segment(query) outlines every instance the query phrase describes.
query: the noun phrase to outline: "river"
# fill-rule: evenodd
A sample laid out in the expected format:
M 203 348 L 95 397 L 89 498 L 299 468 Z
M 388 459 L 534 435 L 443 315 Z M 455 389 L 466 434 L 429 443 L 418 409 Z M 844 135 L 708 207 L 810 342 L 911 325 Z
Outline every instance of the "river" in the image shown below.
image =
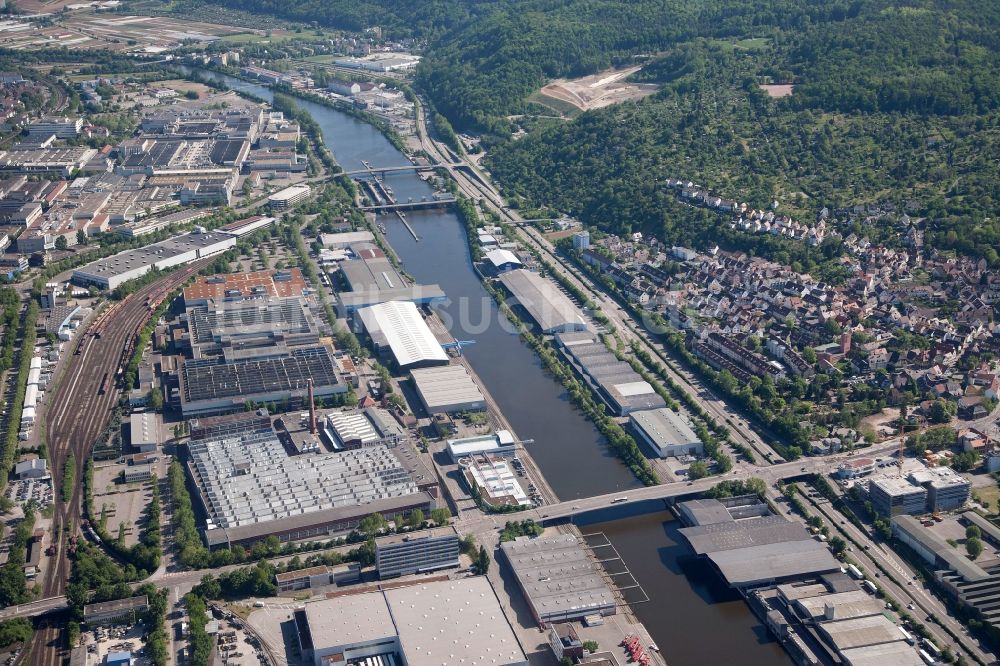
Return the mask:
M 632 473 L 610 452 L 599 432 L 573 407 L 561 385 L 545 373 L 534 352 L 500 321 L 501 316 L 473 269 L 462 223 L 450 212 L 428 211 L 407 214 L 420 239 L 418 243 L 395 217 L 383 216 L 389 241 L 409 274 L 422 283 L 438 283 L 450 300 L 442 309 L 442 316 L 457 339 L 476 341 L 462 350 L 520 438 L 535 440 L 527 447 L 552 489 L 563 500 L 639 487 Z M 584 532 L 605 532 L 652 601 L 634 606 L 637 616 L 644 622 L 671 666 L 707 664 L 762 665 L 791 663 L 788 657 L 738 597 L 734 595 L 710 572 L 689 559 L 669 513 L 621 519 L 582 527 Z M 375 128 L 348 115 L 309 101 L 298 100 L 298 104 L 312 115 L 323 131 L 325 141 L 344 170 L 362 169 L 362 159 L 377 167 L 405 165 L 409 161 Z M 431 195 L 432 188 L 412 172 L 387 175 L 386 180 L 400 201 Z M 266 87 L 222 76 L 231 87 L 270 100 L 271 92 Z

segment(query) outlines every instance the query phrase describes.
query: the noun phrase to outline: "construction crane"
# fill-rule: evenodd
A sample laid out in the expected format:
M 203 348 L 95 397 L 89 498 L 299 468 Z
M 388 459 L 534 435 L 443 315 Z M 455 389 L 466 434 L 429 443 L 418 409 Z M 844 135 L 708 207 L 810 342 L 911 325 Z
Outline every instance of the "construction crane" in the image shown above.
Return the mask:
M 459 356 L 463 355 L 462 354 L 462 348 L 468 346 L 475 344 L 475 340 L 456 340 L 451 342 L 442 344 L 442 348 L 447 351 L 453 349 L 457 350 Z

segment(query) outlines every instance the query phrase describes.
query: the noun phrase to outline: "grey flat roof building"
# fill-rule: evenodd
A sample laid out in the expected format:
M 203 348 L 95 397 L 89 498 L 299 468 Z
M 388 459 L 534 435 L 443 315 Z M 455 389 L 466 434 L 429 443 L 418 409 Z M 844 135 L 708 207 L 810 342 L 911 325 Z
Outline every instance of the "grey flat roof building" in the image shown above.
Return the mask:
M 551 282 L 534 272 L 523 269 L 518 269 L 505 272 L 499 278 L 502 284 L 511 292 L 518 302 L 529 314 L 543 332 L 548 333 L 586 330 L 588 326 L 579 309 Z
M 412 370 L 411 375 L 417 392 L 426 410 L 430 414 L 443 412 L 450 413 L 481 410 L 487 408 L 484 396 L 464 366 L 457 364 L 445 366 Z
M 767 506 L 759 502 L 747 504 L 740 498 L 732 498 L 735 504 L 729 507 L 720 502 L 715 505 L 712 500 L 699 500 L 692 508 L 687 501 L 679 505 L 680 514 L 687 520 L 699 523 L 679 530 L 696 554 L 703 555 L 713 563 L 730 585 L 738 587 L 777 582 L 838 571 L 840 566 L 824 543 L 814 540 L 801 524 L 791 522 L 778 515 L 753 515 Z M 725 506 L 731 520 L 726 520 L 718 506 Z M 734 512 L 737 516 L 750 515 L 755 517 L 732 520 Z
M 501 544 L 501 549 L 516 578 L 537 622 L 544 624 L 567 621 L 595 614 L 609 615 L 616 613 L 616 600 L 595 562 L 575 536 L 567 534 L 534 538 L 523 537 Z
M 85 286 L 94 285 L 104 289 L 112 289 L 129 280 L 140 277 L 155 268 L 160 270 L 213 256 L 235 246 L 236 238 L 228 234 L 210 232 L 208 233 L 190 233 L 140 248 L 129 250 L 98 260 L 74 270 L 72 278 L 74 282 Z
M 685 418 L 669 408 L 637 411 L 630 414 L 630 420 L 633 428 L 640 437 L 653 451 L 659 457 L 678 457 L 684 455 L 703 455 L 704 449 L 703 444 Z

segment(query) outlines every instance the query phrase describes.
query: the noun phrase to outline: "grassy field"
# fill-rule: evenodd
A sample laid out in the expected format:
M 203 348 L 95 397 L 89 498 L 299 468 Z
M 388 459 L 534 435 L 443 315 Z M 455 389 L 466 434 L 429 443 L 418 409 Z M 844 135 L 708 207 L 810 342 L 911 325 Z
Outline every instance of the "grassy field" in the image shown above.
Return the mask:
M 988 503 L 990 513 L 996 513 L 1000 508 L 1000 486 L 994 485 L 982 488 L 974 488 L 973 492 L 979 497 L 981 501 Z
M 734 41 L 730 40 L 710 40 L 716 45 L 720 47 L 725 51 L 743 50 L 748 51 L 763 50 L 770 47 L 770 42 L 769 38 L 762 37 L 758 38 L 748 38 Z

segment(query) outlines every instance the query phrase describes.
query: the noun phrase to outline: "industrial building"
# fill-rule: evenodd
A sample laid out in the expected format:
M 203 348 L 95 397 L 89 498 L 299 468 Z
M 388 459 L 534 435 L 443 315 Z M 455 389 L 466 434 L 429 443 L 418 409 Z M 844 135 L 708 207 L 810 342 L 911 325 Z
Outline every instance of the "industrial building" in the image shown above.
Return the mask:
M 343 595 L 305 605 L 293 613 L 300 651 L 317 666 L 340 663 L 366 663 L 365 658 L 383 657 L 383 663 L 405 666 L 421 666 L 445 664 L 490 664 L 494 666 L 527 666 L 528 661 L 504 615 L 497 596 L 486 577 L 478 576 L 453 580 L 440 580 L 357 594 Z
M 340 377 L 331 350 L 323 345 L 307 345 L 282 352 L 272 350 L 269 356 L 256 355 L 230 360 L 224 358 L 187 360 L 182 363 L 179 373 L 179 389 L 182 412 L 185 418 L 198 415 L 209 415 L 243 410 L 248 402 L 257 403 L 300 404 L 309 397 L 310 385 L 315 396 L 324 398 L 348 391 L 348 386 Z
M 801 524 L 790 522 L 782 516 L 770 514 L 766 504 L 754 496 L 725 500 L 701 500 L 679 504 L 681 515 L 688 527 L 681 528 L 680 533 L 688 542 L 695 554 L 707 558 L 732 587 L 742 588 L 804 578 L 840 570 L 840 566 L 825 544 L 814 539 Z
M 337 59 L 334 65 L 345 68 L 384 73 L 414 69 L 420 61 L 419 56 L 402 53 L 376 53 L 361 57 L 348 57 Z
M 666 403 L 650 384 L 641 377 L 628 363 L 620 360 L 590 332 L 557 333 L 555 339 L 567 360 L 595 392 L 612 410 L 616 415 L 623 416 L 639 411 L 664 408 Z
M 933 568 L 953 572 L 965 582 L 982 582 L 988 580 L 991 575 L 966 557 L 965 553 L 955 548 L 943 537 L 934 530 L 924 527 L 919 520 L 911 516 L 902 515 L 893 517 L 891 521 L 893 536 L 910 548 Z
M 161 443 L 160 432 L 160 420 L 157 414 L 152 412 L 141 412 L 132 415 L 129 423 L 130 443 L 133 449 L 140 453 L 154 452 Z
M 364 230 L 358 231 L 349 231 L 338 233 L 324 233 L 320 234 L 319 239 L 321 245 L 326 248 L 337 249 L 346 249 L 356 244 L 363 243 L 369 244 L 374 242 L 374 236 L 370 231 Z
M 74 270 L 72 277 L 73 282 L 82 286 L 94 285 L 102 289 L 111 290 L 128 281 L 142 276 L 154 268 L 160 270 L 188 263 L 219 254 L 235 246 L 237 240 L 231 235 L 212 232 L 193 232 L 140 248 L 124 251 L 106 258 L 98 260 Z
M 579 309 L 552 282 L 533 272 L 525 269 L 508 270 L 500 275 L 499 280 L 513 296 L 517 303 L 523 307 L 544 333 L 566 332 L 587 330 L 588 326 Z
M 321 537 L 355 528 L 364 517 L 376 512 L 386 515 L 405 514 L 418 508 L 426 512 L 433 506 L 436 481 L 428 470 L 419 471 L 389 448 L 377 447 L 328 454 L 289 456 L 274 432 L 251 432 L 214 440 L 200 440 L 191 443 L 188 468 L 197 487 L 207 518 L 205 534 L 209 548 L 253 543 L 274 534 L 284 541 Z
M 232 273 L 199 277 L 193 284 L 183 290 L 184 307 L 207 306 L 212 303 L 226 303 L 267 298 L 300 298 L 307 285 L 299 267 L 289 269 Z
M 465 438 L 447 440 L 447 452 L 452 462 L 456 463 L 462 458 L 484 454 L 489 454 L 495 456 L 507 456 L 516 454 L 516 443 L 512 433 L 506 430 L 500 430 L 495 433 Z
M 451 527 L 437 530 L 387 537 L 376 540 L 376 567 L 380 579 L 385 579 L 460 567 L 459 554 L 460 550 L 459 537 Z
M 459 363 L 445 366 L 412 370 L 410 374 L 420 400 L 428 414 L 445 413 L 455 413 L 469 411 L 481 411 L 487 407 L 484 396 L 464 366 Z
M 122 599 L 84 605 L 84 622 L 91 626 L 108 623 L 112 623 L 122 620 L 135 621 L 140 615 L 148 610 L 148 601 L 146 595 L 141 595 Z
M 478 491 L 482 502 L 496 508 L 511 506 L 526 506 L 531 504 L 531 500 L 520 484 L 517 475 L 506 460 L 485 454 L 466 456 L 458 461 L 464 478 L 472 491 Z
M 570 533 L 532 538 L 522 537 L 500 545 L 504 560 L 511 569 L 536 621 L 541 625 L 575 620 L 590 615 L 612 615 L 616 613 L 616 601 L 613 593 L 601 572 L 599 565 L 575 536 Z
M 37 457 L 19 462 L 15 465 L 15 476 L 19 479 L 39 479 L 48 477 L 47 463 L 46 459 Z
M 247 432 L 271 431 L 271 418 L 267 409 L 263 408 L 258 408 L 252 411 L 243 411 L 217 416 L 198 417 L 187 420 L 190 440 L 216 439 Z
M 502 273 L 508 271 L 522 268 L 523 264 L 511 250 L 497 248 L 489 251 L 485 254 L 485 259 L 496 273 Z
M 387 411 L 374 407 L 369 407 L 362 410 L 344 411 L 337 411 L 327 414 L 324 423 L 324 432 L 333 448 L 339 450 L 349 450 L 377 446 L 386 446 L 393 447 L 404 441 L 407 437 L 406 431 Z
M 407 301 L 389 301 L 358 310 L 356 314 L 364 326 L 378 354 L 389 353 L 400 368 L 419 367 L 448 363 L 448 356 L 424 320 L 415 304 Z
M 233 361 L 251 356 L 274 355 L 292 348 L 319 344 L 322 330 L 325 325 L 322 313 L 314 311 L 311 303 L 303 298 L 279 298 L 275 297 L 227 302 L 209 301 L 209 305 L 198 305 L 186 308 L 186 316 L 189 332 L 183 342 L 189 344 L 194 359 L 212 358 L 222 356 Z
M 661 458 L 689 455 L 702 456 L 704 452 L 703 444 L 685 418 L 673 410 L 666 408 L 637 411 L 630 414 L 630 424 L 641 440 L 646 443 L 657 456 Z
M 337 294 L 338 306 L 343 316 L 349 316 L 359 309 L 391 301 L 407 301 L 421 305 L 425 305 L 445 301 L 445 295 L 438 285 L 415 285 L 410 283 L 385 256 L 381 249 L 370 243 L 353 243 L 350 248 L 356 256 L 354 260 L 340 262 L 340 271 L 350 291 L 342 291 Z

